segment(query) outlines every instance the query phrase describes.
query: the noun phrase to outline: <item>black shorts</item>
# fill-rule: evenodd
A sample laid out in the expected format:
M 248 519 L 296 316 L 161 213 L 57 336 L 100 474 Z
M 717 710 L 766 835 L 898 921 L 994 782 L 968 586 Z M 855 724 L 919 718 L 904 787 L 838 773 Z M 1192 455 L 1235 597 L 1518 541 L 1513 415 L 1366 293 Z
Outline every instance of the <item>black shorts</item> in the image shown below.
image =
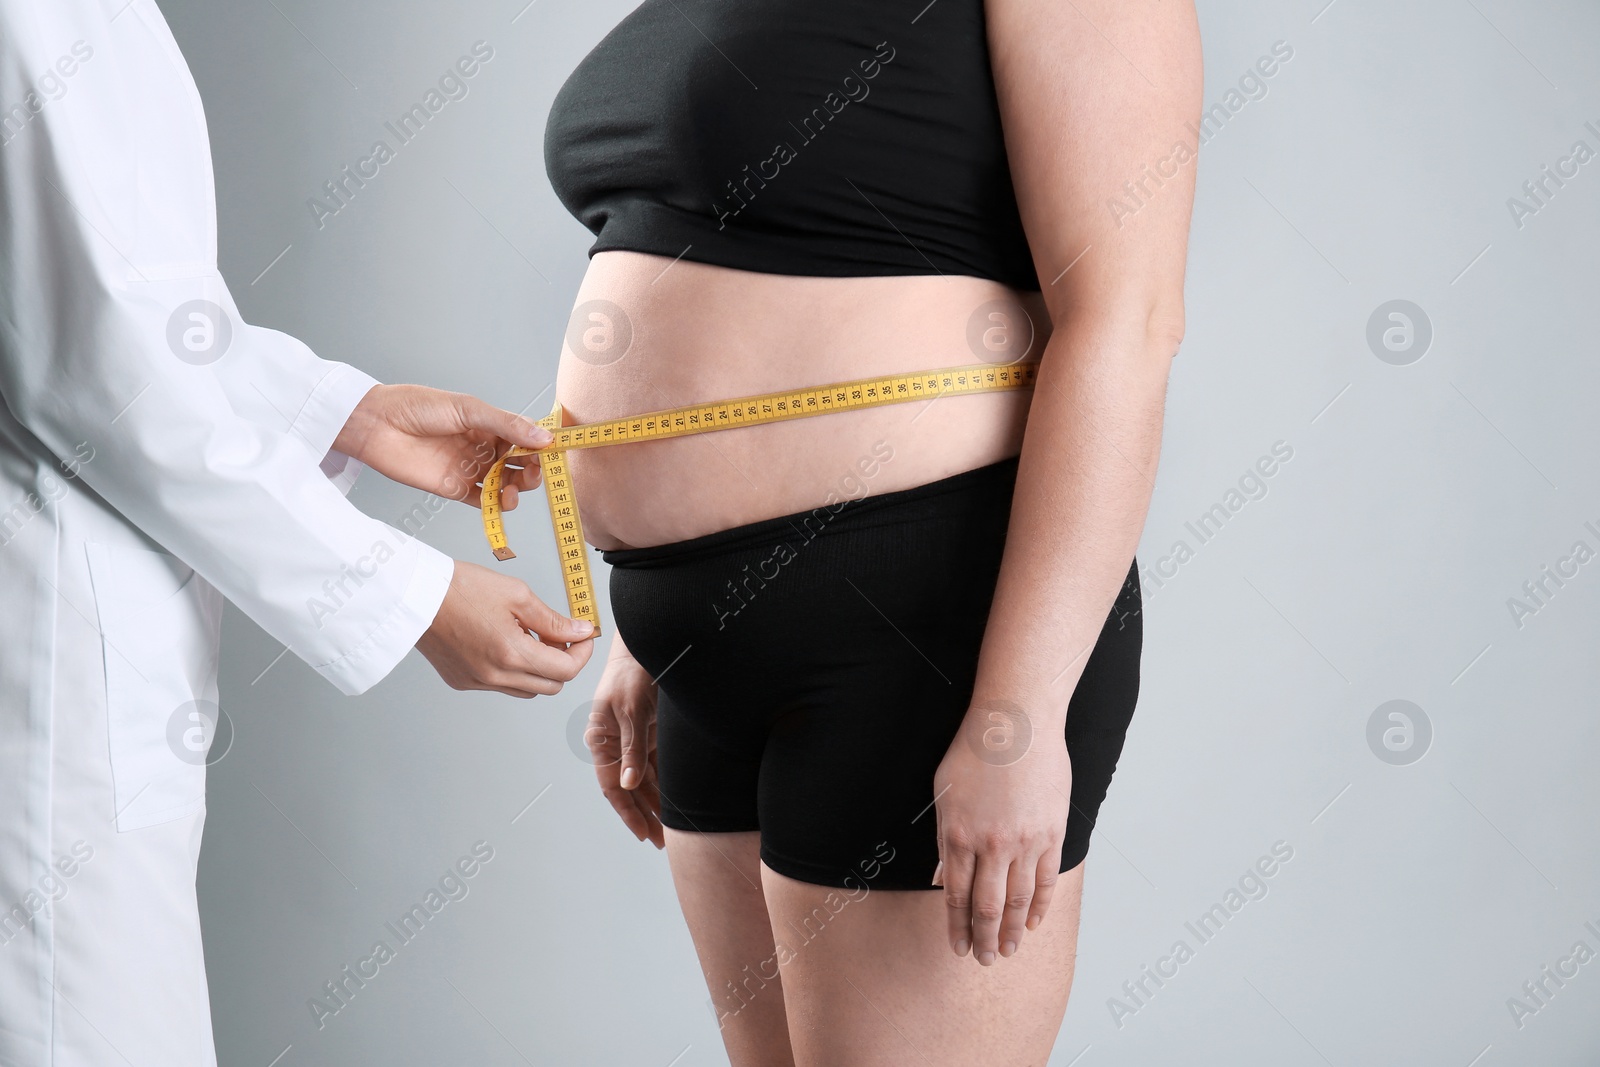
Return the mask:
M 659 683 L 658 744 L 663 824 L 690 832 L 760 831 L 762 861 L 779 874 L 821 886 L 928 889 L 938 857 L 932 779 L 969 707 L 980 648 L 1004 548 L 1018 460 L 1013 458 L 910 489 L 852 500 L 662 546 L 606 552 L 614 623 L 632 655 Z M 1135 562 L 1071 698 L 1065 733 L 1072 766 L 1071 804 L 1060 870 L 1082 862 L 1137 700 L 1142 632 L 1141 601 Z

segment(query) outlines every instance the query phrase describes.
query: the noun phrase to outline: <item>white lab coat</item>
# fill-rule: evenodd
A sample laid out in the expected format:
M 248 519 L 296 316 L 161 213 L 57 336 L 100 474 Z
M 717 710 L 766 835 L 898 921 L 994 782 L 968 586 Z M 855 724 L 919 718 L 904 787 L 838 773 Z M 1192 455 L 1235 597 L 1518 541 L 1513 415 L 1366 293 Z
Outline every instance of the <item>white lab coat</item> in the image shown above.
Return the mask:
M 346 693 L 360 693 L 387 673 L 430 624 L 452 575 L 449 558 L 356 510 L 343 498 L 360 466 L 329 449 L 339 429 L 374 380 L 348 366 L 320 360 L 294 338 L 244 323 L 217 269 L 213 182 L 205 117 L 188 68 L 153 0 L 0 0 L 0 529 L 0 1067 L 81 1067 L 126 1063 L 184 1067 L 215 1064 L 195 896 L 196 861 L 204 817 L 204 763 L 184 754 L 193 701 L 215 701 L 221 598 L 225 597 Z M 208 300 L 217 314 L 191 318 L 184 305 Z

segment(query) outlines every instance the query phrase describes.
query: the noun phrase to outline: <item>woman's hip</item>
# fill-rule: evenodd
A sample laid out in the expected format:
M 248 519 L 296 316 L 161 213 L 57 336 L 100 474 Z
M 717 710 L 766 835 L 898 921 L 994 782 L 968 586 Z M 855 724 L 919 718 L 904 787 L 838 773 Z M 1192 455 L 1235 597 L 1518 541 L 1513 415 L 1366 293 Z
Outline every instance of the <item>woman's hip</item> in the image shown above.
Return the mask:
M 693 645 L 684 661 L 756 657 L 773 669 L 806 667 L 814 649 L 865 640 L 888 626 L 912 639 L 918 631 L 963 632 L 981 637 L 1003 553 L 1018 460 L 1011 458 L 907 489 L 851 499 L 655 547 L 602 552 L 611 567 L 611 601 L 618 628 L 634 657 L 654 673 Z
M 791 878 L 836 885 L 880 844 L 899 858 L 883 886 L 926 887 L 938 854 L 929 807 L 934 772 L 967 712 L 1004 549 L 1017 464 L 1013 458 L 897 493 L 764 521 L 654 548 L 609 552 L 612 612 L 620 639 L 660 686 L 657 724 L 663 823 L 675 829 L 709 832 L 761 831 L 763 861 Z M 1136 573 L 1133 569 L 1086 665 L 1071 704 L 1065 738 L 1074 769 L 1071 794 L 1075 811 L 1063 849 L 1063 870 L 1080 863 L 1136 701 L 1142 636 Z

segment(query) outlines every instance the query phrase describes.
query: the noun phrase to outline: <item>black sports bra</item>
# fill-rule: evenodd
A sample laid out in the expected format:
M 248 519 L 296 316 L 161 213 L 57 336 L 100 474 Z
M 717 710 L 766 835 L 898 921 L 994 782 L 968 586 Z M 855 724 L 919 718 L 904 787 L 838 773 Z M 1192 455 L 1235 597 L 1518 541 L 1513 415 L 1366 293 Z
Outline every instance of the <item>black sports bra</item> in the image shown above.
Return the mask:
M 959 274 L 994 279 L 1020 290 L 1040 289 L 1011 182 L 991 73 L 982 0 L 644 0 L 589 53 L 558 92 L 549 115 L 544 146 L 549 179 L 563 204 L 598 237 L 589 251 L 632 250 L 767 273 L 822 276 Z

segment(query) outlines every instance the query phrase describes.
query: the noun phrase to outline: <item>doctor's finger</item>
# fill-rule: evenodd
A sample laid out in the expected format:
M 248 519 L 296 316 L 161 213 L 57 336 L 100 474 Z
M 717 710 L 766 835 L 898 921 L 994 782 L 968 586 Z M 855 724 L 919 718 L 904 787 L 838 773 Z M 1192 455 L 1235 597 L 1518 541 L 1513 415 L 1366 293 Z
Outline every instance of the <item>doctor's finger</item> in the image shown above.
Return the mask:
M 505 469 L 500 494 L 501 510 L 508 512 L 515 509 L 519 501 L 519 493 L 537 488 L 541 480 L 541 471 L 539 466 L 535 463 L 528 466 L 515 468 L 508 465 Z M 533 460 L 537 457 L 527 457 Z
M 565 647 L 548 644 L 524 635 L 520 641 L 514 639 L 500 650 L 494 661 L 494 667 L 498 670 L 533 679 L 542 679 L 557 683 L 557 687 L 575 678 L 592 655 L 594 644 L 593 639 L 577 642 Z
M 553 692 L 539 692 L 507 686 L 491 684 L 481 684 L 470 687 L 479 691 L 492 692 L 521 699 L 531 699 L 537 696 L 548 695 L 554 695 L 560 690 L 558 685 Z
M 595 643 L 592 639 L 575 643 L 568 647 L 554 647 L 542 643 L 524 634 L 522 642 L 512 642 L 497 649 L 482 676 L 491 684 L 521 691 L 531 696 L 556 694 L 582 670 L 592 655 Z
M 552 440 L 551 432 L 524 416 L 498 408 L 468 394 L 457 394 L 457 411 L 463 428 L 488 433 L 517 445 L 534 448 L 541 447 Z
M 532 632 L 548 643 L 567 643 L 584 640 L 594 631 L 592 625 L 586 621 L 581 622 L 563 615 L 540 600 L 529 590 L 525 590 L 512 608 L 517 621 L 524 629 Z
M 541 468 L 538 454 L 517 457 L 512 463 L 508 463 L 506 470 L 505 484 L 525 491 L 538 487 L 541 481 Z

